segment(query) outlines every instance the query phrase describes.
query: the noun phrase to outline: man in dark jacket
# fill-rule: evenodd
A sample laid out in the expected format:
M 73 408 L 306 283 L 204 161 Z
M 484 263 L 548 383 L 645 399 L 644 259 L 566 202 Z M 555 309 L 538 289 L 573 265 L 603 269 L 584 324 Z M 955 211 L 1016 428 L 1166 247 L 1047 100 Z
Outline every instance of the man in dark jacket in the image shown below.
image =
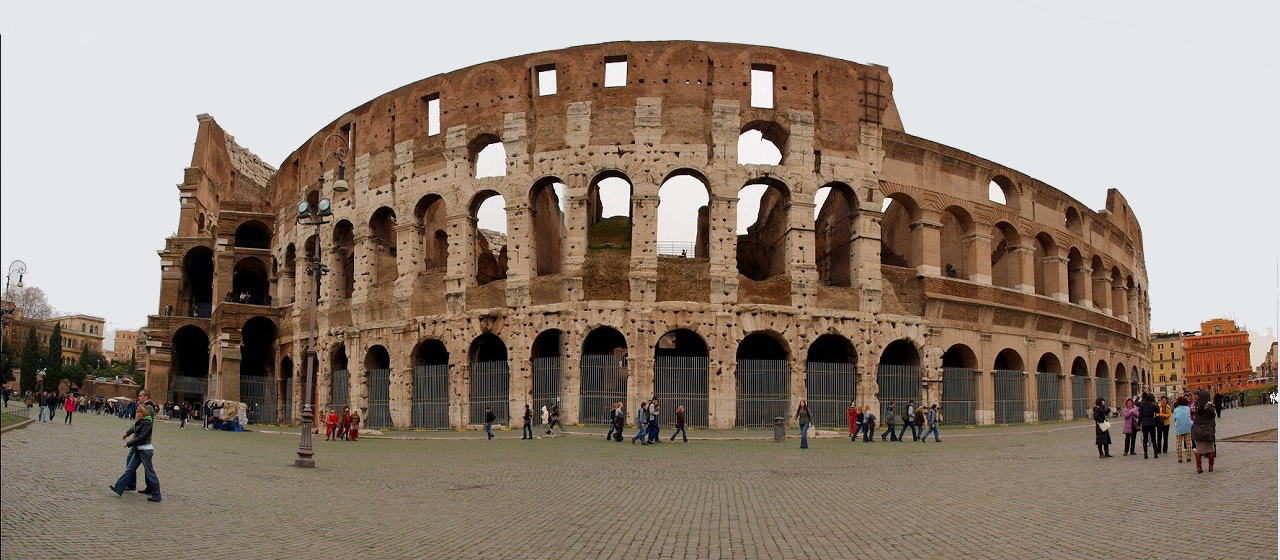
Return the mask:
M 1213 395 L 1212 399 L 1216 413 L 1216 417 L 1220 418 L 1222 413 L 1223 403 L 1224 399 L 1222 394 L 1215 392 Z
M 484 428 L 487 435 L 487 439 L 491 440 L 495 437 L 492 431 L 492 425 L 496 420 L 496 416 L 490 407 L 486 407 L 484 419 Z
M 135 414 L 136 421 L 132 428 L 122 435 L 122 439 L 128 438 L 123 445 L 133 452 L 123 475 L 109 488 L 119 497 L 130 487 L 130 482 L 136 480 L 136 471 L 139 465 L 143 466 L 146 486 L 141 492 L 150 494 L 148 501 L 161 502 L 160 485 L 152 464 L 154 449 L 151 442 L 155 410 L 151 405 L 145 404 L 138 407 Z

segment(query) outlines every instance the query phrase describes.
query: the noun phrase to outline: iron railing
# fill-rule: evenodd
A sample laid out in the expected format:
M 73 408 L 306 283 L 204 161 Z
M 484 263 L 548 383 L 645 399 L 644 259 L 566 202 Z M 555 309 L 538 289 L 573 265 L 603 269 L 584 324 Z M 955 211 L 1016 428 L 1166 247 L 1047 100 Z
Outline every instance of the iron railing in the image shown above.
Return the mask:
M 623 359 L 619 356 L 607 355 L 591 355 L 585 354 L 581 356 L 580 369 L 580 390 L 579 421 L 583 423 L 598 424 L 606 424 L 610 421 L 609 412 L 615 402 L 625 403 L 627 399 L 627 381 L 628 373 Z
M 654 373 L 654 394 L 660 401 L 660 413 L 672 418 L 677 407 L 683 405 L 686 409 L 686 425 L 696 427 L 706 427 L 708 423 L 708 373 L 709 359 L 705 357 L 657 356 L 655 360 Z
M 1025 373 L 1017 370 L 993 370 L 994 389 L 995 423 L 1000 424 L 1021 423 L 1025 421 Z
M 904 410 L 902 405 L 911 400 L 923 405 L 921 381 L 923 371 L 919 366 L 880 364 L 877 371 L 878 397 L 880 401 L 894 401 L 899 403 L 898 410 Z
M 250 423 L 268 424 L 276 422 L 276 408 L 277 408 L 275 379 L 263 376 L 241 375 L 240 380 L 241 399 L 247 407 L 247 416 Z
M 190 376 L 172 375 L 170 381 L 168 401 L 185 400 L 176 398 L 177 393 L 193 394 L 199 395 L 198 400 L 203 402 L 209 380 L 207 377 L 195 377 Z
M 846 423 L 846 409 L 856 396 L 858 376 L 856 366 L 851 363 L 806 362 L 806 389 L 807 399 L 814 422 L 818 425 L 829 426 L 840 426 Z
M 486 362 L 472 362 L 471 367 L 468 408 L 469 412 L 468 416 L 470 424 L 483 424 L 485 419 L 485 407 L 491 407 L 495 415 L 497 423 L 508 423 L 510 419 L 509 403 L 510 376 L 508 363 L 504 361 L 488 361 Z
M 1109 407 L 1114 408 L 1116 405 L 1110 391 L 1110 387 L 1111 385 L 1108 379 L 1103 377 L 1097 377 L 1095 380 L 1095 399 L 1100 398 L 1104 399 Z
M 535 424 L 541 424 L 541 409 L 544 405 L 550 411 L 553 404 L 559 403 L 562 371 L 562 359 L 558 356 L 538 358 L 532 359 L 533 388 L 532 392 L 533 404 L 533 420 Z
M 414 366 L 413 377 L 412 426 L 416 428 L 449 428 L 448 376 L 450 367 L 446 364 Z
M 1059 374 L 1051 372 L 1036 372 L 1038 421 L 1052 421 L 1061 419 L 1061 392 Z
M 329 406 L 340 415 L 343 408 L 349 406 L 350 402 L 350 375 L 347 369 L 333 371 L 332 376 Z
M 1072 408 L 1073 418 L 1084 418 L 1088 416 L 1090 408 L 1090 402 L 1087 392 L 1087 379 L 1083 376 L 1071 375 L 1072 397 Z
M 772 426 L 774 417 L 787 418 L 789 402 L 789 364 L 787 360 L 770 360 L 744 359 L 737 362 L 736 373 L 737 392 L 736 413 L 736 425 L 748 427 Z
M 978 375 L 972 368 L 943 368 L 943 382 L 941 404 L 943 418 L 948 424 L 963 425 L 969 425 L 976 424 L 976 416 Z
M 390 391 L 390 369 L 371 369 L 366 372 L 369 391 L 367 414 L 364 425 L 370 428 L 392 427 L 392 422 L 389 409 Z

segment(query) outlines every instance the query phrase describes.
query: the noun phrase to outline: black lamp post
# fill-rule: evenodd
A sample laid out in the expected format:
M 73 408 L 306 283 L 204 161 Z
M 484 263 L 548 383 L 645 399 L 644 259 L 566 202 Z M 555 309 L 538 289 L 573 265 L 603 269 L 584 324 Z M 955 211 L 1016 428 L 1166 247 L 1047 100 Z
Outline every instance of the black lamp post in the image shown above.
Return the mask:
M 320 236 L 320 228 L 332 215 L 332 201 L 328 198 L 319 198 L 313 208 L 308 200 L 299 201 L 297 218 L 300 225 L 314 226 L 316 234 L 315 248 L 312 262 L 305 271 L 314 278 L 313 308 L 310 319 L 308 344 L 305 358 L 306 364 L 304 402 L 300 440 L 294 465 L 298 467 L 314 467 L 315 463 L 311 437 L 313 418 L 312 404 L 311 400 L 313 381 L 317 368 L 318 324 L 317 320 L 322 276 L 330 271 L 321 261 Z M 345 177 L 346 139 L 337 134 L 329 134 L 321 144 L 325 145 L 330 139 L 336 138 L 342 141 L 342 146 L 326 154 L 320 161 L 321 168 L 330 157 L 338 160 L 337 178 L 331 188 L 334 193 L 346 192 L 348 187 Z M 323 194 L 325 179 L 322 174 L 318 179 L 318 193 Z

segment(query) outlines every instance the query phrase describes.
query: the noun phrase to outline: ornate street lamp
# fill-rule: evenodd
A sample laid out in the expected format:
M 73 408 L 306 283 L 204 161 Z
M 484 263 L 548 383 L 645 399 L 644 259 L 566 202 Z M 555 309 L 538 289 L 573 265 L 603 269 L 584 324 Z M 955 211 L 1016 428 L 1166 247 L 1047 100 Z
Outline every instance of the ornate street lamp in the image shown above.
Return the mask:
M 311 437 L 312 433 L 313 415 L 311 398 L 313 382 L 317 369 L 318 324 L 317 320 L 322 276 L 330 271 L 321 261 L 320 228 L 332 215 L 332 201 L 328 198 L 319 198 L 314 207 L 306 199 L 297 204 L 297 219 L 299 224 L 314 226 L 316 240 L 312 263 L 306 269 L 306 273 L 314 278 L 313 308 L 310 319 L 308 344 L 305 359 L 306 364 L 304 402 L 300 440 L 294 465 L 298 467 L 314 467 L 315 463 Z M 346 138 L 336 134 L 329 134 L 322 143 L 322 147 L 335 137 L 341 141 L 341 146 L 326 154 L 320 161 L 321 169 L 330 158 L 338 159 L 337 178 L 330 187 L 334 193 L 346 192 L 349 188 L 345 180 Z M 318 194 L 323 194 L 325 180 L 323 173 L 318 179 Z
M 23 287 L 22 277 L 28 271 L 25 263 L 20 260 L 14 260 L 10 265 L 7 272 L 4 289 L 3 296 L 8 297 L 12 297 L 11 290 L 12 287 Z M 0 352 L 3 352 L 3 343 L 4 339 L 3 332 L 5 316 L 15 311 L 15 309 L 0 305 Z M 15 273 L 18 278 L 16 284 L 11 283 Z

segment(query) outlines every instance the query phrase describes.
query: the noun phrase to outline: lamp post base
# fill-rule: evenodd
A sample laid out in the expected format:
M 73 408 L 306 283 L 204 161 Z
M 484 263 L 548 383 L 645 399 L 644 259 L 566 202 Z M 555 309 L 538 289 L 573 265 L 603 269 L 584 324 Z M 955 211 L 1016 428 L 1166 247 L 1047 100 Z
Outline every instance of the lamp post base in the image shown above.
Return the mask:
M 307 468 L 311 468 L 315 467 L 315 462 L 313 458 L 314 452 L 312 445 L 311 436 L 313 415 L 309 402 L 304 407 L 302 418 L 302 428 L 300 436 L 300 445 L 296 452 L 298 456 L 294 462 L 294 467 Z
M 294 460 L 294 467 L 307 468 L 315 468 L 315 462 L 312 457 L 301 457 L 301 456 Z

